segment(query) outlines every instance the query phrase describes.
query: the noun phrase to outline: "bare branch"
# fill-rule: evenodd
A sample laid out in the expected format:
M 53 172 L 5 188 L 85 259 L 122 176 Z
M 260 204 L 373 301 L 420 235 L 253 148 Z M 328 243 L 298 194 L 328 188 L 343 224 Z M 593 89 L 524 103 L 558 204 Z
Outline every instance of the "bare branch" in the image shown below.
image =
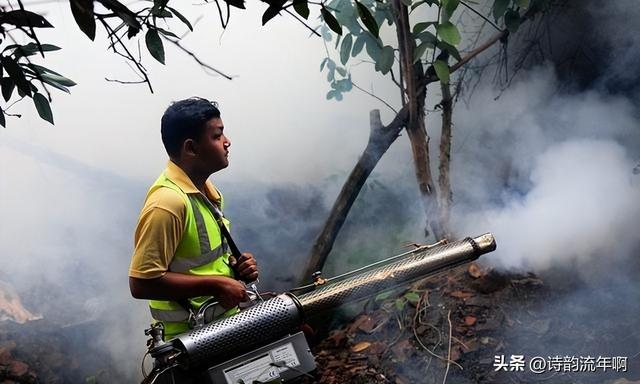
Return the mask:
M 286 12 L 291 15 L 291 16 L 302 24 L 314 34 L 319 37 L 321 37 L 321 36 L 316 30 L 311 27 L 303 20 L 298 17 L 288 9 L 282 9 Z
M 206 63 L 201 60 L 197 55 L 180 44 L 179 40 L 175 40 L 164 37 L 165 40 L 170 42 L 193 58 L 199 65 L 210 70 L 227 79 L 232 80 L 234 76 L 228 75 Z
M 370 96 L 378 100 L 388 107 L 389 108 L 395 113 L 398 114 L 398 111 L 395 109 L 389 104 L 387 102 L 376 95 L 362 88 L 356 84 L 352 81 L 352 85 L 356 88 Z
M 151 84 L 150 80 L 144 68 L 139 61 L 136 60 L 134 56 L 133 56 L 117 34 L 113 33 L 113 29 L 109 25 L 103 18 L 99 17 L 97 19 L 102 23 L 106 31 L 114 38 L 115 38 L 120 45 L 126 53 L 126 58 L 132 62 L 133 62 L 144 79 L 144 81 L 148 86 L 151 93 L 153 93 L 153 88 Z M 114 45 L 114 51 L 117 52 Z
M 105 80 L 108 82 L 113 82 L 121 84 L 142 84 L 146 82 L 143 78 L 143 80 L 135 81 L 125 81 L 114 79 L 110 79 L 106 77 L 105 76 Z
M 467 8 L 480 17 L 496 29 L 496 30 L 501 31 L 501 27 L 500 29 L 496 24 L 491 21 L 485 16 L 476 10 L 465 2 L 464 1 L 460 1 L 461 4 Z
M 450 67 L 450 73 L 453 73 L 459 69 L 478 55 L 503 38 L 505 38 L 509 33 L 507 29 L 505 29 L 488 39 L 485 43 L 469 52 L 468 54 L 455 64 Z M 425 86 L 429 84 L 440 80 L 438 78 L 435 74 L 425 73 Z

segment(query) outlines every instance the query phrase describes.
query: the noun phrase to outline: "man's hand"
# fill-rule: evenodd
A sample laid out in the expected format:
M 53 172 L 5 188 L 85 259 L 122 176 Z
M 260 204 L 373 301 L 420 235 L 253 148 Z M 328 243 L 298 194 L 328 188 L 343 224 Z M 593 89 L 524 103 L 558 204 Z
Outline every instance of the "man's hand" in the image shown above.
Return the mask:
M 251 253 L 243 253 L 239 259 L 236 269 L 240 278 L 246 282 L 252 282 L 258 279 L 258 271 L 257 264 L 254 257 Z
M 214 295 L 221 306 L 227 309 L 237 306 L 241 302 L 246 301 L 248 298 L 245 285 L 240 282 L 232 278 L 220 277 L 219 281 L 216 285 L 216 291 Z

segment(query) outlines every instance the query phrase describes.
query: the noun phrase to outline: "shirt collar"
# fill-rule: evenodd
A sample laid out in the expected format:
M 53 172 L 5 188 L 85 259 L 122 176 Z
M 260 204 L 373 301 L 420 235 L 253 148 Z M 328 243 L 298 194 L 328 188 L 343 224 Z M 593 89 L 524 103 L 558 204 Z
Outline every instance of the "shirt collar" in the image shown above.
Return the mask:
M 184 192 L 188 194 L 200 194 L 200 191 L 195 186 L 187 174 L 176 164 L 173 161 L 169 160 L 165 172 L 167 177 L 179 187 Z M 207 197 L 217 202 L 220 200 L 220 194 L 210 180 L 206 180 L 205 185 L 205 189 Z

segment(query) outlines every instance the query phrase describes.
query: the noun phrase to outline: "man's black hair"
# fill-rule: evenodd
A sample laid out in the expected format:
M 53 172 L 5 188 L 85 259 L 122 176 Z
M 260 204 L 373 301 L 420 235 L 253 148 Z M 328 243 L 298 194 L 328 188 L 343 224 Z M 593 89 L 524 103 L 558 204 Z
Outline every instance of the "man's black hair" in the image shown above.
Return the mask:
M 192 97 L 187 99 L 174 102 L 167 108 L 162 117 L 161 122 L 161 131 L 162 141 L 167 152 L 170 157 L 179 157 L 181 147 L 184 141 L 189 138 L 197 140 L 201 137 L 207 122 L 212 119 L 220 117 L 220 112 L 217 107 L 217 103 L 198 97 Z

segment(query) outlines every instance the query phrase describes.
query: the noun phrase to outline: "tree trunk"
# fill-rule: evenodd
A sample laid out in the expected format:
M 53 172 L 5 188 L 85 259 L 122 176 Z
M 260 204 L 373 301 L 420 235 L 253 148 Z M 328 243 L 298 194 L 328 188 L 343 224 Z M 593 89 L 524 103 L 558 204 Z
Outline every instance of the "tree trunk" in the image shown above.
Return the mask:
M 388 126 L 382 126 L 379 110 L 371 110 L 370 115 L 370 136 L 365 150 L 347 179 L 334 203 L 329 216 L 325 223 L 321 232 L 316 239 L 311 251 L 311 255 L 304 272 L 300 279 L 301 283 L 306 281 L 315 272 L 322 269 L 335 241 L 337 235 L 345 221 L 348 213 L 366 180 L 381 158 L 395 140 L 406 123 L 407 109 L 403 107 Z
M 414 63 L 415 41 L 411 34 L 411 28 L 407 8 L 400 0 L 393 0 L 393 10 L 400 54 L 400 69 L 404 83 L 405 93 L 407 97 L 406 102 L 409 108 L 409 116 L 406 128 L 411 145 L 416 178 L 422 198 L 422 203 L 426 218 L 425 232 L 428 236 L 430 227 L 437 240 L 441 239 L 444 235 L 440 227 L 438 218 L 435 213 L 437 206 L 437 192 L 434 186 L 429 155 L 429 138 L 426 131 L 424 108 L 426 96 L 425 85 L 426 81 L 421 62 L 419 60 Z
M 441 83 L 442 94 L 443 98 L 441 103 L 442 109 L 442 122 L 440 146 L 439 167 L 439 177 L 438 181 L 439 187 L 438 209 L 439 213 L 439 220 L 441 228 L 445 237 L 452 240 L 452 236 L 449 225 L 450 215 L 450 208 L 452 201 L 452 195 L 450 177 L 450 157 L 452 134 L 452 117 L 453 103 L 450 88 L 450 84 Z

